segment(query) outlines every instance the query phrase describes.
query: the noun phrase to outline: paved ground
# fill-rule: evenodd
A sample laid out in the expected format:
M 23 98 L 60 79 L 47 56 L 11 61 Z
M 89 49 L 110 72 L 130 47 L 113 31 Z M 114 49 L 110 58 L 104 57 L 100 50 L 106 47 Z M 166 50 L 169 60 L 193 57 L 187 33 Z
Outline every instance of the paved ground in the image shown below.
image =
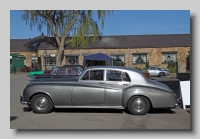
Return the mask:
M 10 76 L 10 128 L 13 129 L 133 129 L 137 130 L 152 129 L 167 129 L 171 130 L 178 129 L 190 130 L 190 114 L 185 110 L 180 108 L 178 109 L 155 109 L 151 111 L 147 114 L 143 116 L 137 116 L 131 115 L 127 112 L 129 111 L 115 110 L 91 109 L 54 109 L 53 113 L 45 114 L 36 114 L 32 112 L 24 111 L 25 105 L 21 105 L 19 102 L 19 96 L 22 92 L 25 86 L 29 81 L 30 77 L 27 77 L 27 73 L 19 73 L 15 74 L 11 73 Z

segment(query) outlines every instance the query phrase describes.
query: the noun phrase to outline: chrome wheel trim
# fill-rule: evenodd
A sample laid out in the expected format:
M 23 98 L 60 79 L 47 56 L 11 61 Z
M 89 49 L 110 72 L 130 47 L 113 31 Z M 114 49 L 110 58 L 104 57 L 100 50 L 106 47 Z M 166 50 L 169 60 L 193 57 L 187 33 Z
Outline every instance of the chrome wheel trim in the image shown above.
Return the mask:
M 160 73 L 160 77 L 164 77 L 165 74 L 162 72 Z
M 140 112 L 144 111 L 146 108 L 146 104 L 144 100 L 140 98 L 137 98 L 133 100 L 132 105 L 133 110 L 139 113 Z
M 49 106 L 49 102 L 47 98 L 45 97 L 38 97 L 35 102 L 35 105 L 36 109 L 40 110 L 44 110 Z

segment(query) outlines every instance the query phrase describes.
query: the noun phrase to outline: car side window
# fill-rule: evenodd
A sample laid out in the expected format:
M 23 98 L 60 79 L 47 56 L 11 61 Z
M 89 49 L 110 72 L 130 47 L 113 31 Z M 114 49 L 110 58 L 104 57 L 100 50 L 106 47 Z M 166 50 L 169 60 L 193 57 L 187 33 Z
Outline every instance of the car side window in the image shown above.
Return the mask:
M 66 75 L 66 71 L 65 68 L 61 68 L 57 70 L 57 75 Z
M 51 75 L 56 75 L 57 71 L 57 69 L 53 69 L 51 73 Z
M 117 70 L 107 70 L 106 80 L 109 81 L 122 81 L 122 72 Z
M 70 76 L 70 74 L 73 75 L 78 75 L 79 73 L 78 69 L 76 68 L 67 68 L 67 72 Z
M 155 67 L 151 67 L 151 70 L 155 70 L 156 68 Z
M 131 80 L 128 74 L 129 73 L 124 72 L 123 71 L 122 76 L 123 81 L 127 82 L 131 82 Z
M 103 81 L 104 74 L 104 70 L 90 70 L 86 72 L 83 76 L 81 80 L 98 80 Z

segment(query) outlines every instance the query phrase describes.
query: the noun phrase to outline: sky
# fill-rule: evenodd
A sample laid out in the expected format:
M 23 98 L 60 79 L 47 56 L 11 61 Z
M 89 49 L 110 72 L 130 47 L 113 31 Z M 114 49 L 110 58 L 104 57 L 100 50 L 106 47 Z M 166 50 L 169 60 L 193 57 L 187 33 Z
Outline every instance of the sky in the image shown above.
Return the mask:
M 190 32 L 190 10 L 113 10 L 113 14 L 110 14 L 112 15 L 106 17 L 105 22 L 104 29 L 100 28 L 101 31 L 103 36 L 129 35 L 160 34 L 189 34 Z M 39 31 L 35 28 L 34 27 L 31 31 L 29 25 L 26 25 L 26 22 L 22 20 L 21 16 L 22 14 L 23 13 L 17 10 L 10 10 L 10 39 L 22 39 L 31 38 L 39 36 L 43 32 L 45 35 L 47 34 L 46 27 L 43 28 L 42 32 Z M 94 19 L 100 23 L 95 16 Z

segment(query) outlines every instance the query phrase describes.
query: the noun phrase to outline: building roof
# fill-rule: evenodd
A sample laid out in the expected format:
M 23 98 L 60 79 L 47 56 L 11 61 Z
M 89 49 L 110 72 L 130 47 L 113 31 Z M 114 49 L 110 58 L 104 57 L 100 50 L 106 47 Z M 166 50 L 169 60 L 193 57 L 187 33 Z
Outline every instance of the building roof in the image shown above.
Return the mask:
M 43 40 L 48 36 L 45 36 L 43 33 L 39 36 L 35 37 L 31 39 L 32 38 L 26 39 L 10 39 L 10 52 L 27 52 L 38 51 L 38 47 L 39 47 L 41 42 L 43 42 Z
M 170 47 L 190 47 L 191 43 L 191 39 L 190 34 L 162 34 L 160 35 L 134 35 L 114 36 L 103 36 L 98 39 L 95 43 L 89 43 L 89 45 L 84 49 L 102 49 L 113 48 L 117 49 L 118 48 L 151 48 Z M 13 51 L 17 51 L 15 50 L 22 51 L 26 51 L 34 47 L 30 47 L 33 42 L 37 42 L 36 39 L 11 39 L 10 42 L 11 43 L 10 50 Z M 42 33 L 43 37 L 39 37 L 40 39 L 37 50 L 45 50 L 43 49 L 50 50 L 54 50 L 57 48 L 56 47 L 49 43 L 45 41 L 44 42 L 46 35 L 45 37 Z M 72 47 L 67 45 L 65 49 L 72 49 Z M 30 48 L 28 48 L 27 49 L 28 43 Z M 78 47 L 76 48 L 80 49 L 82 48 Z M 43 40 L 43 41 L 40 40 L 44 39 Z

